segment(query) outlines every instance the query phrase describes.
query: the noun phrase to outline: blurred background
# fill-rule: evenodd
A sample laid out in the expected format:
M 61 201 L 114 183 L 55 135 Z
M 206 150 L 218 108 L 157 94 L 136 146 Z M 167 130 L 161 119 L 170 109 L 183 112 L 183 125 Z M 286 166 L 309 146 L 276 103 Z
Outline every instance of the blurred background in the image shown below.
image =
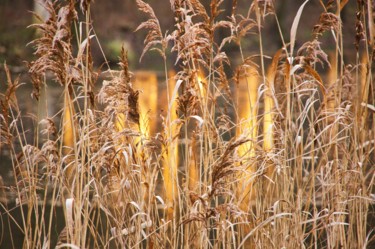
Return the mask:
M 137 9 L 136 0 L 112 0 L 104 1 L 96 0 L 92 5 L 92 14 L 94 31 L 106 57 L 111 65 L 116 65 L 122 44 L 129 50 L 130 67 L 134 70 L 140 69 L 155 70 L 162 70 L 162 60 L 156 52 L 148 52 L 140 63 L 139 58 L 144 46 L 145 31 L 134 32 L 138 25 L 145 20 L 145 16 Z M 33 47 L 26 45 L 36 37 L 35 28 L 28 28 L 34 21 L 32 10 L 43 15 L 43 9 L 40 4 L 40 0 L 0 0 L 0 65 L 6 60 L 13 72 L 22 71 L 25 65 L 24 61 L 31 61 L 33 54 Z M 318 23 L 319 16 L 323 9 L 318 0 L 312 0 L 307 4 L 303 13 L 297 34 L 297 48 L 305 42 L 311 40 L 313 27 Z M 355 53 L 354 41 L 355 37 L 355 23 L 356 1 L 349 1 L 342 11 L 346 56 L 349 64 L 354 57 Z M 303 0 L 284 0 L 275 2 L 276 11 L 284 38 L 288 43 L 289 33 L 295 15 Z M 266 55 L 270 56 L 281 47 L 281 41 L 274 16 L 267 16 L 264 21 L 263 40 Z M 146 2 L 153 7 L 164 33 L 173 30 L 173 18 L 169 1 L 150 0 Z M 249 35 L 243 42 L 244 53 L 247 56 L 259 53 L 259 42 L 256 35 Z M 101 66 L 105 60 L 97 41 L 93 43 L 94 62 L 97 67 Z M 334 47 L 332 36 L 326 32 L 325 37 L 321 38 L 323 50 L 328 51 L 330 47 Z M 237 12 L 241 14 L 246 15 L 252 1 L 239 0 Z M 230 58 L 239 58 L 234 55 L 239 52 L 236 44 L 230 44 L 224 47 Z M 221 5 L 226 8 L 220 16 L 224 17 L 229 15 L 232 7 L 232 1 L 228 0 Z M 218 41 L 229 34 L 224 29 L 217 33 Z M 173 53 L 170 57 L 170 65 L 174 65 Z M 202 1 L 205 6 L 209 6 L 209 0 Z M 232 59 L 233 66 L 237 64 L 236 59 Z

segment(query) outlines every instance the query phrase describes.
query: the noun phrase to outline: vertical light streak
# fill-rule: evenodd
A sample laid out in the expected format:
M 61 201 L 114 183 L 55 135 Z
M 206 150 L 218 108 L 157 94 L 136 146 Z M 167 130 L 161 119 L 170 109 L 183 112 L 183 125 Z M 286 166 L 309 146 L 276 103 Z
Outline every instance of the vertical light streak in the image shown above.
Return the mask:
M 242 172 L 239 176 L 240 178 L 237 190 L 240 207 L 244 210 L 248 210 L 250 206 L 250 202 L 254 197 L 253 183 L 255 171 L 255 165 L 251 161 L 255 156 L 255 148 L 257 137 L 257 117 L 258 109 L 257 105 L 258 93 L 258 78 L 257 71 L 253 68 L 248 68 L 239 80 L 238 97 L 239 123 L 237 127 L 237 136 L 244 136 L 250 140 L 240 146 L 237 151 L 238 155 L 242 160 L 242 165 L 245 166 Z
M 146 138 L 156 133 L 157 119 L 158 88 L 157 76 L 154 72 L 142 71 L 138 71 L 135 75 L 134 89 L 138 89 L 142 91 L 139 97 L 140 126 L 140 133 Z
M 178 131 L 177 125 L 175 121 L 178 119 L 177 112 L 177 105 L 176 101 L 177 95 L 177 91 L 175 91 L 176 81 L 175 83 L 174 77 L 175 73 L 172 71 L 169 72 L 168 87 L 163 93 L 169 97 L 165 96 L 162 99 L 163 103 L 166 103 L 167 115 L 165 127 L 165 133 L 167 137 L 167 143 L 162 147 L 163 155 L 163 175 L 168 219 L 172 219 L 178 192 L 177 178 L 178 176 L 178 166 L 179 162 L 178 153 L 178 138 L 176 138 Z

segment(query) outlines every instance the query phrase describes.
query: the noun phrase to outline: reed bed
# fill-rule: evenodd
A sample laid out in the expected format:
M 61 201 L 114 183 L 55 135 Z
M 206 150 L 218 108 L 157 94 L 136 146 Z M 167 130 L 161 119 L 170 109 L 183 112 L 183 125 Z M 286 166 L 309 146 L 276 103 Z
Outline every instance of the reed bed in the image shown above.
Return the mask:
M 14 186 L 0 186 L 1 219 L 13 224 L 23 233 L 23 248 L 336 248 L 369 248 L 374 245 L 374 232 L 369 220 L 374 220 L 374 101 L 373 64 L 375 52 L 374 6 L 372 1 L 357 1 L 355 45 L 356 60 L 353 64 L 346 63 L 341 11 L 349 1 L 319 1 L 322 12 L 312 32 L 311 40 L 296 42 L 300 19 L 309 0 L 303 2 L 296 13 L 288 37 L 279 27 L 275 1 L 251 0 L 245 15 L 239 13 L 234 0 L 229 16 L 223 16 L 223 1 L 213 0 L 204 5 L 198 0 L 170 0 L 175 22 L 174 30 L 167 32 L 161 29 L 158 19 L 150 5 L 141 0 L 136 0 L 139 10 L 148 17 L 136 30 L 146 30 L 144 54 L 151 50 L 157 50 L 164 65 L 165 91 L 159 93 L 155 75 L 130 72 L 125 49 L 119 54 L 119 69 L 106 68 L 108 77 L 103 81 L 91 58 L 91 45 L 98 40 L 92 28 L 90 8 L 96 7 L 88 0 L 46 1 L 44 6 L 49 18 L 36 17 L 40 21 L 30 27 L 38 29 L 38 37 L 29 44 L 35 48 L 35 60 L 28 63 L 29 72 L 34 88 L 32 96 L 41 108 L 50 108 L 46 98 L 49 93 L 48 74 L 60 85 L 63 108 L 52 117 L 45 111 L 35 114 L 35 127 L 26 127 L 22 117 L 29 114 L 21 111 L 16 95 L 17 89 L 22 87 L 18 79 L 13 79 L 6 65 L 7 88 L 1 95 L 1 149 L 9 151 L 14 179 Z M 282 45 L 276 53 L 270 55 L 264 41 L 263 25 L 272 19 L 277 27 Z M 253 38 L 258 41 L 257 52 L 249 55 L 243 48 L 244 40 Z M 233 63 L 233 58 L 228 58 L 226 51 L 228 44 L 234 44 L 240 55 L 239 63 Z M 326 52 L 320 40 L 323 35 L 329 36 L 335 47 Z M 21 220 L 12 216 L 12 209 L 20 209 Z M 57 229 L 57 219 L 63 219 L 63 229 Z M 172 51 L 175 67 L 168 67 Z M 157 99 L 164 99 L 163 113 Z M 229 35 L 219 38 L 217 34 L 220 30 Z M 321 68 L 328 68 L 327 78 Z M 6 201 L 14 195 L 16 202 Z M 27 139 L 32 131 L 33 141 Z M 159 128 L 155 122 L 163 120 Z M 62 213 L 56 210 L 61 205 Z

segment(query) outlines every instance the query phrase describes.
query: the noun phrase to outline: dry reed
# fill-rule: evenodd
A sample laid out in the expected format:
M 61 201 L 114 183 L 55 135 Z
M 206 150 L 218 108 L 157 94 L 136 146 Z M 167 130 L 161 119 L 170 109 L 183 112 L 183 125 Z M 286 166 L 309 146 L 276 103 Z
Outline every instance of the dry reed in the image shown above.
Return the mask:
M 374 236 L 369 221 L 374 219 L 374 108 L 373 61 L 375 56 L 373 6 L 371 1 L 357 1 L 355 45 L 357 60 L 351 65 L 346 61 L 341 13 L 348 1 L 319 1 L 323 10 L 309 40 L 300 45 L 296 43 L 299 24 L 308 0 L 299 7 L 290 30 L 290 37 L 285 36 L 279 25 L 276 1 L 253 0 L 245 14 L 241 14 L 234 0 L 231 12 L 226 16 L 220 0 L 212 0 L 205 6 L 198 0 L 175 0 L 170 2 L 175 18 L 175 29 L 168 33 L 163 31 L 151 6 L 141 0 L 136 0 L 139 10 L 149 17 L 136 30 L 147 30 L 143 55 L 150 50 L 158 51 L 164 64 L 165 82 L 163 122 L 160 129 L 156 122 L 160 113 L 157 109 L 158 89 L 156 76 L 130 72 L 126 52 L 122 49 L 118 70 L 107 69 L 108 78 L 102 81 L 98 93 L 94 86 L 100 81 L 91 59 L 91 45 L 94 40 L 90 10 L 94 5 L 89 1 L 46 1 L 44 7 L 49 14 L 47 19 L 39 18 L 40 23 L 31 26 L 39 30 L 39 37 L 31 43 L 35 50 L 36 59 L 28 64 L 34 90 L 32 96 L 43 103 L 42 92 L 47 95 L 50 75 L 60 84 L 64 108 L 53 117 L 45 116 L 35 130 L 35 143 L 30 143 L 25 134 L 27 130 L 16 96 L 16 91 L 20 86 L 18 80 L 13 80 L 6 65 L 7 89 L 1 95 L 0 148 L 9 150 L 15 185 L 6 189 L 0 178 L 0 201 L 7 217 L 24 233 L 23 248 L 214 248 L 365 248 L 374 245 Z M 274 54 L 268 54 L 264 41 L 263 25 L 271 19 L 275 21 L 283 46 Z M 230 42 L 239 50 L 239 63 L 227 57 L 226 48 Z M 244 40 L 252 38 L 258 42 L 256 55 L 244 50 Z M 62 206 L 64 227 L 56 232 L 57 206 Z M 328 35 L 334 44 L 334 49 L 328 53 L 320 38 Z M 170 74 L 168 51 L 175 53 L 176 73 Z M 21 222 L 16 221 L 10 211 L 14 207 L 20 210 Z M 12 194 L 17 198 L 14 206 L 5 203 Z M 229 36 L 217 38 L 220 30 L 226 30 Z M 328 77 L 324 77 L 321 67 L 329 68 Z

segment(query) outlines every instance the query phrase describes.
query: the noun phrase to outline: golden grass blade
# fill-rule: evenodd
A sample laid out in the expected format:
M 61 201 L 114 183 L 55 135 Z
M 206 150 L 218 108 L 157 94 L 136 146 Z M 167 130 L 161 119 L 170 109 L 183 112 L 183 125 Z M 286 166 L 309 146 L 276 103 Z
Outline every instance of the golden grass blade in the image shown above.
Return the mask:
M 74 138 L 74 131 L 73 133 L 74 125 L 73 121 L 74 113 L 74 108 L 72 100 L 67 90 L 64 95 L 64 101 L 63 122 L 63 153 L 64 155 L 68 155 L 72 153 L 74 147 L 74 143 L 75 139 Z
M 369 64 L 367 54 L 363 54 L 361 59 L 360 76 L 360 85 L 359 90 L 360 88 L 359 95 L 359 101 L 360 103 L 363 102 L 367 103 L 368 99 L 368 86 L 367 82 L 368 76 L 368 70 Z
M 368 106 L 366 107 L 373 106 L 368 104 L 369 98 L 368 100 L 369 92 L 369 87 L 368 89 L 369 84 L 368 79 L 369 75 L 368 74 L 368 70 L 369 64 L 367 54 L 363 54 L 361 59 L 360 72 L 360 78 L 358 90 L 358 98 L 357 103 L 359 110 L 364 110 L 362 111 L 358 111 L 358 117 L 359 121 L 364 128 L 366 125 L 366 118 L 368 114 L 368 111 L 360 107 L 363 106 Z
M 369 40 L 369 44 L 373 46 L 374 46 L 375 30 L 375 23 L 374 25 L 375 20 L 372 18 L 368 18 L 368 24 L 369 36 L 368 34 Z M 373 1 L 371 0 L 367 0 L 367 15 L 368 17 L 372 17 L 374 16 L 374 12 Z
M 326 97 L 326 112 L 329 113 L 333 113 L 335 109 L 336 105 L 336 91 L 337 91 L 335 86 L 337 83 L 338 78 L 337 71 L 338 73 L 337 63 L 337 59 L 335 54 L 331 54 L 330 58 L 330 65 L 331 65 L 330 69 L 328 73 L 327 81 L 327 87 L 325 88 L 329 89 L 328 93 Z
M 62 142 L 63 146 L 63 150 L 62 152 L 64 157 L 66 157 L 66 163 L 67 167 L 65 170 L 66 177 L 69 183 L 72 179 L 74 170 L 74 163 L 72 163 L 74 159 L 74 150 L 76 138 L 75 132 L 74 119 L 75 112 L 74 108 L 74 104 L 68 90 L 64 90 L 64 96 L 63 119 L 62 128 L 63 140 Z

